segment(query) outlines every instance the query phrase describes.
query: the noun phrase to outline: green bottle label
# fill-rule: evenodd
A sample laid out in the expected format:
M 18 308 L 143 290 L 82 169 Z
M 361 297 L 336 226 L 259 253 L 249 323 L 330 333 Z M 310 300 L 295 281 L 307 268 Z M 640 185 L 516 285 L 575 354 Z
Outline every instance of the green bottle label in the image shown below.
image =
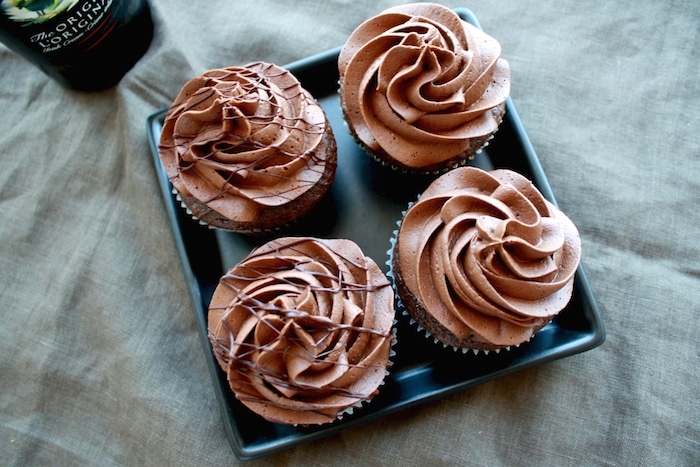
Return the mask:
M 101 25 L 109 19 L 109 9 L 114 0 L 0 0 L 0 10 L 8 20 L 25 31 L 29 40 L 29 44 L 39 52 L 45 54 L 59 51 L 65 47 L 90 37 L 92 33 L 101 29 Z M 90 38 L 94 42 L 99 42 L 99 38 Z

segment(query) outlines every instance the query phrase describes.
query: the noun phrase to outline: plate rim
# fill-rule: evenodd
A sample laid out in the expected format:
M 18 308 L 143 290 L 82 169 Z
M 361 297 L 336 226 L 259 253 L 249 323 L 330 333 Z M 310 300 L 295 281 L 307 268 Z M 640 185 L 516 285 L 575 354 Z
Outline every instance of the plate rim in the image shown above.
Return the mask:
M 381 411 L 380 413 L 370 412 L 346 422 L 321 426 L 316 430 L 312 430 L 287 439 L 278 439 L 254 445 L 245 445 L 239 428 L 233 421 L 233 413 L 229 404 L 230 396 L 224 393 L 228 386 L 222 387 L 219 375 L 221 371 L 213 357 L 206 332 L 206 310 L 203 306 L 203 297 L 187 251 L 187 246 L 181 230 L 178 226 L 181 207 L 172 192 L 172 186 L 163 169 L 158 153 L 159 127 L 167 111 L 166 107 L 149 115 L 146 120 L 148 142 L 155 166 L 158 180 L 178 255 L 181 263 L 190 301 L 193 308 L 200 338 L 205 354 L 208 370 L 213 380 L 216 395 L 225 428 L 233 453 L 239 460 L 250 460 L 262 457 L 331 435 L 340 431 L 361 425 L 406 409 L 413 406 L 430 402 L 523 370 L 590 350 L 599 346 L 605 341 L 606 333 L 597 303 L 593 294 L 582 262 L 576 272 L 576 288 L 587 302 L 590 315 L 586 321 L 591 324 L 591 332 L 585 334 L 586 338 L 571 342 L 562 350 L 528 363 L 495 371 L 477 379 L 475 383 L 458 384 L 425 394 L 421 397 Z M 543 169 L 510 96 L 506 99 L 506 113 L 504 118 L 509 120 L 525 155 L 527 164 L 532 174 L 531 179 L 546 198 L 556 205 L 556 200 Z M 337 47 L 290 63 L 284 67 L 296 74 L 312 69 L 320 63 L 336 58 L 342 47 Z M 469 8 L 454 9 L 463 19 L 480 28 L 478 21 Z M 365 412 L 369 408 L 363 407 L 359 412 Z

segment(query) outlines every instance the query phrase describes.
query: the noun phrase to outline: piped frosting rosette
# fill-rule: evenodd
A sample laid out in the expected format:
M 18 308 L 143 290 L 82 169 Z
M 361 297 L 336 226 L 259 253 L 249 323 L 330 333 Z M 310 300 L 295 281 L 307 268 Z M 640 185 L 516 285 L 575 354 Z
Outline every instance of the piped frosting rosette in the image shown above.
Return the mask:
M 572 295 L 574 276 L 580 261 L 581 245 L 577 229 L 567 216 L 545 198 L 528 179 L 510 170 L 496 170 L 488 172 L 472 167 L 462 167 L 446 173 L 435 180 L 406 212 L 400 224 L 393 249 L 392 270 L 401 302 L 410 316 L 433 337 L 445 345 L 463 349 L 494 350 L 516 346 L 527 341 L 567 305 Z
M 211 301 L 208 317 L 210 339 L 217 361 L 226 374 L 232 391 L 243 404 L 269 421 L 285 424 L 304 425 L 329 423 L 374 397 L 385 377 L 394 339 L 394 295 L 390 282 L 374 261 L 364 255 L 358 246 L 350 240 L 283 237 L 260 246 L 222 277 Z
M 418 3 L 393 7 L 364 22 L 353 32 L 340 52 L 338 63 L 340 78 L 341 105 L 350 130 L 361 145 L 380 160 L 384 159 L 397 168 L 420 171 L 449 168 L 474 155 L 488 140 L 498 128 L 505 110 L 505 103 L 510 91 L 510 70 L 507 61 L 500 58 L 501 46 L 496 40 L 463 20 L 453 11 L 441 5 L 430 3 Z
M 257 62 L 241 67 L 231 67 L 211 70 L 185 84 L 171 106 L 165 117 L 159 148 L 165 170 L 176 191 L 195 217 L 208 225 L 233 230 L 269 229 L 283 225 L 309 210 L 331 185 L 336 166 L 336 146 L 332 131 L 322 108 L 289 71 L 269 63 Z

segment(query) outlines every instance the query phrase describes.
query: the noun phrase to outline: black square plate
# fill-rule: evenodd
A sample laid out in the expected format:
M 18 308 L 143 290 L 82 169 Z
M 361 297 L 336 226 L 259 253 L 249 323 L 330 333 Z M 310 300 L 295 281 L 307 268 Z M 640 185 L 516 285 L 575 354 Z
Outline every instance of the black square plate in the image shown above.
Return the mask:
M 220 277 L 258 245 L 270 239 L 264 237 L 254 238 L 201 226 L 188 215 L 172 193 L 172 187 L 160 162 L 157 147 L 165 113 L 163 109 L 149 117 L 147 123 L 150 146 L 201 338 L 222 413 L 225 428 L 235 455 L 241 459 L 253 459 L 335 433 L 435 399 L 443 397 L 512 373 L 594 348 L 604 341 L 604 331 L 599 312 L 582 267 L 577 271 L 574 294 L 568 306 L 528 343 L 506 352 L 483 354 L 461 353 L 435 345 L 398 316 L 396 352 L 389 375 L 379 393 L 370 403 L 330 425 L 309 427 L 297 427 L 273 424 L 254 414 L 237 401 L 230 390 L 225 375 L 216 364 L 207 335 L 207 308 Z M 319 101 L 326 112 L 337 139 L 338 151 L 338 169 L 331 191 L 315 209 L 283 234 L 352 239 L 386 271 L 390 239 L 402 212 L 435 177 L 410 175 L 383 167 L 366 155 L 349 134 L 343 121 L 338 98 L 337 48 L 286 66 Z M 484 169 L 509 168 L 529 177 L 546 197 L 554 203 L 554 198 L 538 159 L 521 123 L 512 101 L 508 98 L 505 118 L 494 139 L 470 164 Z M 479 27 L 478 21 L 468 9 L 456 9 L 461 18 Z

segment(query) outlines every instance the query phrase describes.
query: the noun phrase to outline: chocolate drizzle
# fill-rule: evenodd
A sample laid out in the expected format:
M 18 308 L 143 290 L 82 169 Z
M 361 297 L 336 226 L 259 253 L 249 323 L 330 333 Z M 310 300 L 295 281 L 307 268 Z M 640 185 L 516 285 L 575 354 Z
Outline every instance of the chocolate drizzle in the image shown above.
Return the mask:
M 335 155 L 330 159 L 328 153 L 335 148 L 331 130 L 323 110 L 315 100 L 287 70 L 269 63 L 255 62 L 242 67 L 233 67 L 211 70 L 185 84 L 166 114 L 159 147 L 166 172 L 177 191 L 185 197 L 192 196 L 226 218 L 244 222 L 254 222 L 265 208 L 284 206 L 302 197 L 319 184 L 330 185 L 335 168 Z
M 372 260 L 364 256 L 352 241 L 286 237 L 271 241 L 258 248 L 221 278 L 209 308 L 209 336 L 218 362 L 227 374 L 231 388 L 239 400 L 268 419 L 279 423 L 312 424 L 332 422 L 345 409 L 372 398 L 384 378 L 393 337 L 393 292 L 386 277 Z

